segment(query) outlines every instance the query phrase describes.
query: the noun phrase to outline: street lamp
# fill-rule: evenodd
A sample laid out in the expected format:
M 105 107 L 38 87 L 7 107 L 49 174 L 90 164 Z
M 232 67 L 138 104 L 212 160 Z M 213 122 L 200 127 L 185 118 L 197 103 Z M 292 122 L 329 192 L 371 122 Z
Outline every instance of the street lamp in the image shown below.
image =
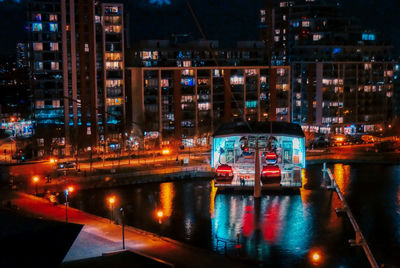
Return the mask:
M 319 250 L 311 250 L 309 255 L 311 262 L 315 265 L 320 265 L 323 261 L 322 252 Z
M 69 186 L 69 188 L 68 186 L 66 190 L 65 188 L 65 200 L 66 216 L 66 223 L 68 223 L 68 209 L 67 211 L 68 205 L 68 196 L 70 192 L 71 194 L 74 190 L 74 187 L 73 186 Z
M 161 224 L 163 216 L 163 211 L 162 210 L 158 210 L 156 213 L 159 223 L 160 224 Z
M 122 246 L 123 244 L 122 248 L 125 249 L 125 242 L 124 227 L 124 221 L 125 213 L 123 208 L 121 206 L 120 211 L 121 215 L 122 231 Z
M 113 206 L 115 202 L 116 201 L 115 196 L 112 196 L 108 198 L 108 201 L 110 205 L 111 213 L 110 222 L 112 222 L 113 218 Z
M 35 194 L 37 197 L 38 193 L 38 186 L 37 185 L 39 181 L 39 177 L 38 176 L 34 176 L 32 179 L 32 180 L 35 185 Z

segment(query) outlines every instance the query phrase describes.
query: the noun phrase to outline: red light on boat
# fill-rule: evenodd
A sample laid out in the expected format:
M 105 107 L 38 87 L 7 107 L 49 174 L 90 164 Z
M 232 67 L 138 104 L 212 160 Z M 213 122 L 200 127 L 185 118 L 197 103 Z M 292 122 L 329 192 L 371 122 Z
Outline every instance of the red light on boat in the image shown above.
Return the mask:
M 262 171 L 262 175 L 265 176 L 279 176 L 281 175 L 281 171 L 279 167 L 274 165 L 275 166 L 265 166 Z
M 265 156 L 267 160 L 273 160 L 277 159 L 277 154 L 272 152 L 271 153 L 267 153 Z
M 231 167 L 227 165 L 222 165 L 220 166 L 216 169 L 217 174 L 218 173 L 231 173 L 233 172 L 232 167 Z

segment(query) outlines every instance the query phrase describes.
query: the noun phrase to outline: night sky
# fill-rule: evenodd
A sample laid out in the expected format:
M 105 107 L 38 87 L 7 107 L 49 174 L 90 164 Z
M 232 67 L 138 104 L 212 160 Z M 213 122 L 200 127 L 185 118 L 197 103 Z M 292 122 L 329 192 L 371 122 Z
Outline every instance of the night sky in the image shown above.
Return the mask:
M 221 45 L 232 45 L 237 40 L 259 40 L 258 21 L 259 9 L 264 6 L 265 0 L 187 0 L 191 5 L 208 39 L 219 39 Z M 190 33 L 196 37 L 201 36 L 189 11 L 185 0 L 124 0 L 127 10 L 130 14 L 130 41 L 145 39 L 166 39 L 173 33 Z M 396 49 L 396 53 L 400 55 L 400 21 L 398 17 L 400 13 L 400 0 L 344 0 L 343 4 L 346 15 L 357 17 L 366 28 L 381 31 L 385 39 L 392 42 Z M 25 40 L 24 6 L 25 0 L 21 0 L 21 3 L 16 3 L 11 0 L 0 0 L 0 36 L 1 44 L 0 57 L 14 53 L 16 42 Z

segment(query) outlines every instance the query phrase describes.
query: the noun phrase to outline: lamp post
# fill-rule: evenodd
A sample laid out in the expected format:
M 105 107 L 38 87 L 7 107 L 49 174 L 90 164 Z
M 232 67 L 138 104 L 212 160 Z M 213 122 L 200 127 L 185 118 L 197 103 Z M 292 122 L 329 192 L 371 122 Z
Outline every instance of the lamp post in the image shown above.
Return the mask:
M 156 215 L 158 219 L 159 224 L 163 223 L 162 222 L 162 219 L 164 215 L 163 211 L 161 210 L 157 210 Z
M 125 249 L 125 242 L 124 227 L 124 221 L 125 213 L 123 208 L 121 206 L 120 211 L 121 215 L 122 231 L 122 248 Z
M 111 213 L 110 221 L 112 224 L 113 216 L 113 206 L 115 202 L 115 197 L 113 196 L 111 197 L 110 198 L 109 196 L 108 201 L 110 205 Z
M 37 185 L 39 181 L 39 177 L 38 176 L 34 176 L 32 179 L 34 184 L 35 184 L 35 194 L 37 197 L 38 193 L 38 186 Z
M 74 189 L 72 186 L 70 186 L 66 189 L 65 190 L 65 200 L 66 216 L 66 223 L 68 223 L 68 197 L 69 193 L 72 193 Z

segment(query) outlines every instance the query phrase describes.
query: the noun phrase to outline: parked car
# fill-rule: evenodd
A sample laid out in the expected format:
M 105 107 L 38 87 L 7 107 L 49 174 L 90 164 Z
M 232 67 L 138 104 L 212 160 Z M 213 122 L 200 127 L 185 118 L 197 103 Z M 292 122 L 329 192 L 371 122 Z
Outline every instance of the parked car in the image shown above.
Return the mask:
M 371 135 L 364 135 L 360 138 L 366 143 L 374 143 L 375 141 L 375 137 Z
M 355 135 L 351 137 L 351 143 L 354 144 L 361 144 L 365 143 L 363 139 L 362 140 L 362 136 L 358 135 Z
M 57 169 L 59 170 L 70 169 L 76 168 L 76 163 L 74 162 L 62 162 L 64 163 L 60 163 L 57 165 Z
M 380 142 L 375 144 L 374 146 L 375 152 L 392 152 L 398 149 L 399 149 L 399 145 L 397 142 L 389 140 L 385 140 L 387 141 Z
M 311 142 L 310 147 L 313 149 L 320 148 L 324 148 L 329 147 L 330 143 L 329 142 L 324 136 L 321 136 L 317 138 Z

